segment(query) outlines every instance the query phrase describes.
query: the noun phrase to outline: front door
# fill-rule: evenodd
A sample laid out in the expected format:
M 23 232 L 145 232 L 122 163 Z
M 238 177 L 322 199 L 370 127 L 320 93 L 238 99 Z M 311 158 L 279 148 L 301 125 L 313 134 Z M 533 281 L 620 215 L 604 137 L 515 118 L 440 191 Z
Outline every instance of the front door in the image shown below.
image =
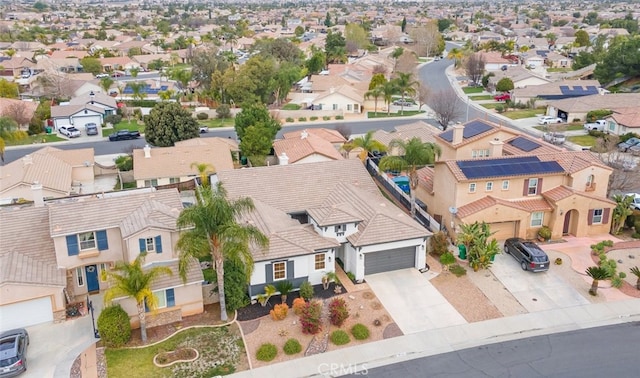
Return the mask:
M 565 235 L 569 234 L 571 221 L 571 211 L 567 211 L 566 215 L 565 213 L 563 228 L 563 235 Z
M 87 285 L 88 292 L 94 292 L 99 291 L 99 283 L 97 266 L 95 265 L 86 265 L 85 270 Z

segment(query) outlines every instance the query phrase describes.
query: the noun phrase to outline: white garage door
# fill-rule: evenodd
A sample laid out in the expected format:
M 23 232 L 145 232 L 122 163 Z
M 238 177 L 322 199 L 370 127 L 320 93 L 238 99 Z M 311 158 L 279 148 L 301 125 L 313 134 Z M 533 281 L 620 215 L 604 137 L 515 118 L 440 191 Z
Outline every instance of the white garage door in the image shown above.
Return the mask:
M 53 321 L 53 315 L 51 301 L 50 297 L 44 297 L 42 298 L 1 306 L 0 307 L 0 328 L 3 330 L 26 327 L 37 324 Z
M 505 240 L 512 237 L 516 237 L 516 222 L 500 222 L 498 223 L 489 223 L 489 226 L 492 233 L 494 233 L 492 237 L 498 240 Z

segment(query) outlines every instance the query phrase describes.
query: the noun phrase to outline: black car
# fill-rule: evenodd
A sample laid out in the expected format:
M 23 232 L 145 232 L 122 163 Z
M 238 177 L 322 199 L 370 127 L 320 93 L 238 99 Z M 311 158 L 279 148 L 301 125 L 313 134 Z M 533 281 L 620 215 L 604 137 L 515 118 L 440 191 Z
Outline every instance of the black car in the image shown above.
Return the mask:
M 131 140 L 139 138 L 141 136 L 139 132 L 138 131 L 120 130 L 115 133 L 109 135 L 109 140 L 112 141 Z
M 25 329 L 16 329 L 0 333 L 0 377 L 13 377 L 18 375 L 27 370 L 27 359 L 26 355 L 27 347 L 29 344 L 29 335 Z
M 536 272 L 547 271 L 550 265 L 548 256 L 536 243 L 519 238 L 510 238 L 505 241 L 504 248 L 505 253 L 512 255 L 520 264 L 522 269 Z

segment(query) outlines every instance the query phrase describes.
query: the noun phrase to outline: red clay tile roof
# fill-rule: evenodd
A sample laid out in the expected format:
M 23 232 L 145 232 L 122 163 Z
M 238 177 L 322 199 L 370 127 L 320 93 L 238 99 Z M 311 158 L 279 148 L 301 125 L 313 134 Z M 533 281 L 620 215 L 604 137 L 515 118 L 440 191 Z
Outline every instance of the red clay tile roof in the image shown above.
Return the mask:
M 431 167 L 425 167 L 418 170 L 417 171 L 419 182 L 418 180 L 418 185 L 424 189 L 429 193 L 433 193 L 433 189 L 434 169 Z
M 562 185 L 548 191 L 541 193 L 543 197 L 552 202 L 557 202 L 568 197 L 572 195 L 578 195 L 582 197 L 593 199 L 607 203 L 611 204 L 616 205 L 616 202 L 606 198 L 590 194 L 590 193 L 578 191 L 563 185 Z
M 489 196 L 487 196 L 459 207 L 456 216 L 461 219 L 478 212 L 492 207 L 498 204 L 527 212 L 544 211 L 552 210 L 554 208 L 543 198 L 530 199 L 515 201 L 509 201 Z

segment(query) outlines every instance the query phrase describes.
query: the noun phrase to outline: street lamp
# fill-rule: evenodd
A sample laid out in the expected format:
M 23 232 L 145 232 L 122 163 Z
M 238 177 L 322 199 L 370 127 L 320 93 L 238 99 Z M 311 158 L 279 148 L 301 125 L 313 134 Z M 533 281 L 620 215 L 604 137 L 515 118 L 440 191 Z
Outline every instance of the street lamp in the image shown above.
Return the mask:
M 92 324 L 92 325 L 94 336 L 97 339 L 101 338 L 100 337 L 98 330 L 96 328 L 94 316 L 94 309 L 92 303 L 92 302 L 89 298 L 89 296 L 87 296 L 87 298 L 88 308 L 91 314 Z

